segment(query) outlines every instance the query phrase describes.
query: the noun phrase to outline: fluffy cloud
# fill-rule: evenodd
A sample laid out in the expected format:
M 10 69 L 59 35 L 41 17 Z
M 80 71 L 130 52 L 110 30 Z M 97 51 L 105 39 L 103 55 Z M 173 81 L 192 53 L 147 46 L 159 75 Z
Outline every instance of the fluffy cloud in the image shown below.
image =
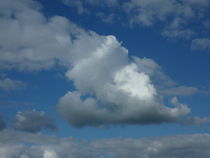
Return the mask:
M 150 59 L 134 57 L 131 60 L 128 55 L 128 50 L 113 36 L 101 36 L 94 32 L 85 30 L 80 28 L 65 18 L 58 16 L 47 18 L 42 14 L 40 5 L 32 0 L 22 0 L 13 2 L 12 0 L 2 0 L 0 7 L 0 31 L 1 35 L 0 40 L 0 69 L 17 69 L 21 71 L 40 71 L 44 69 L 49 69 L 58 64 L 64 66 L 68 69 L 66 76 L 75 84 L 75 91 L 69 92 L 60 99 L 58 107 L 64 118 L 76 127 L 81 127 L 87 125 L 97 126 L 111 124 L 141 124 L 171 122 L 177 122 L 181 118 L 188 116 L 190 112 L 189 107 L 185 104 L 181 104 L 177 102 L 170 107 L 163 104 L 163 97 L 158 86 L 162 84 L 162 89 L 168 85 L 173 84 L 173 81 L 163 73 L 159 65 Z M 51 128 L 52 126 L 42 113 L 36 112 L 19 112 L 16 117 L 16 128 L 37 133 L 42 127 Z M 34 123 L 35 119 L 41 120 Z
M 43 112 L 39 112 L 35 110 L 30 111 L 18 112 L 17 113 L 15 119 L 15 128 L 19 130 L 30 132 L 37 132 L 43 129 L 55 130 L 56 129 L 55 125 L 54 125 L 52 120 L 46 116 L 45 115 Z
M 57 63 L 57 60 L 61 61 L 68 54 L 71 46 L 71 39 L 78 30 L 72 23 L 65 18 L 59 16 L 55 16 L 49 19 L 45 18 L 40 11 L 41 6 L 37 3 L 31 0 L 22 0 L 18 1 L 6 0 L 2 0 L 0 6 L 0 35 L 1 33 L 0 42 L 0 69 L 8 69 L 15 68 L 20 70 L 27 71 L 49 69 Z M 62 64 L 66 64 L 63 61 Z
M 129 61 L 127 54 L 127 50 L 121 46 L 119 42 L 112 36 L 106 36 L 100 46 L 99 44 L 95 50 L 96 51 L 86 52 L 90 55 L 88 57 L 79 59 L 74 63 L 72 68 L 66 73 L 67 77 L 73 81 L 78 91 L 68 93 L 60 99 L 59 105 L 59 109 L 64 118 L 75 126 L 80 127 L 87 125 L 91 125 L 95 126 L 107 124 L 144 124 L 151 123 L 172 122 L 176 121 L 181 117 L 189 114 L 190 110 L 186 105 L 182 104 L 176 105 L 175 103 L 174 108 L 170 108 L 162 104 L 161 98 L 150 78 L 157 66 L 157 64 L 148 59 L 142 59 L 135 57 L 135 61 Z M 84 99 L 81 96 L 91 95 Z
M 8 158 L 12 158 L 16 157 L 21 158 L 68 158 L 68 157 L 75 158 L 87 158 L 85 157 L 94 158 L 105 158 L 109 157 L 124 158 L 128 158 L 130 157 L 135 158 L 139 157 L 140 154 L 142 158 L 154 158 L 158 157 L 163 158 L 168 157 L 181 158 L 179 157 L 192 158 L 198 158 L 196 157 L 208 158 L 210 153 L 209 142 L 210 142 L 210 138 L 209 134 L 204 134 L 184 135 L 164 137 L 149 138 L 139 139 L 119 138 L 105 139 L 100 139 L 92 141 L 84 141 L 72 138 L 60 138 L 52 136 L 39 134 L 32 134 L 13 131 L 6 130 L 1 132 L 0 133 L 0 157 Z

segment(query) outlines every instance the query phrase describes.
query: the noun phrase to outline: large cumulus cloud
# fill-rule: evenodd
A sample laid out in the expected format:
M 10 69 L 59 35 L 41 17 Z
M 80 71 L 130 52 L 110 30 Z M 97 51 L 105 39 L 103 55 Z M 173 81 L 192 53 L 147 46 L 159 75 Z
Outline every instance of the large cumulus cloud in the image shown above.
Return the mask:
M 79 59 L 73 63 L 73 67 L 66 73 L 67 77 L 74 81 L 75 86 L 78 91 L 70 92 L 60 99 L 59 106 L 60 111 L 69 122 L 76 126 L 108 124 L 117 124 L 121 123 L 134 124 L 158 123 L 165 122 L 172 122 L 176 121 L 181 117 L 187 115 L 191 110 L 186 106 L 188 105 L 180 104 L 172 108 L 167 107 L 162 104 L 161 98 L 150 78 L 150 75 L 154 69 L 145 66 L 145 59 L 135 58 L 137 62 L 129 60 L 127 50 L 123 47 L 120 44 L 113 36 L 106 36 L 104 40 L 94 51 L 90 52 L 88 57 Z M 80 97 L 87 95 L 91 95 L 83 99 Z

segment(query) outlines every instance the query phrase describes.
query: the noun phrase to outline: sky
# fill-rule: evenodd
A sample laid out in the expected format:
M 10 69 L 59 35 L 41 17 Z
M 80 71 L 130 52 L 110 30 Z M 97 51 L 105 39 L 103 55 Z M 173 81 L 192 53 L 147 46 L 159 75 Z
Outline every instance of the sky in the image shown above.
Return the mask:
M 210 36 L 210 0 L 204 0 L 16 0 L 0 0 L 0 158 L 137 158 L 195 158 L 199 157 L 208 158 L 210 154 Z

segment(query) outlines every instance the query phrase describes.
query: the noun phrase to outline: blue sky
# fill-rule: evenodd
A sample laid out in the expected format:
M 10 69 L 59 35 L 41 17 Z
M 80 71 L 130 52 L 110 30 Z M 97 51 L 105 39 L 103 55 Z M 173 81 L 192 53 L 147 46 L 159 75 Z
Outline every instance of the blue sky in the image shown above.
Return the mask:
M 118 0 L 52 0 L 1 0 L 0 5 L 0 126 L 0 157 L 5 158 L 19 157 L 24 158 L 38 158 L 93 157 L 118 158 L 137 157 L 142 154 L 142 158 L 165 157 L 173 157 L 177 158 L 185 156 L 193 158 L 198 156 L 207 158 L 209 153 L 209 143 L 205 141 L 210 139 L 210 69 L 210 21 L 209 14 L 210 0 L 128 0 L 124 1 Z M 130 140 L 131 148 L 125 146 Z M 16 140 L 11 140 L 13 136 L 17 136 Z M 174 140 L 174 144 L 170 144 L 170 140 Z M 55 148 L 59 142 L 61 147 Z M 180 150 L 172 150 L 178 146 Z M 68 150 L 73 145 L 74 149 Z M 13 153 L 8 152 L 13 149 Z M 191 151 L 195 151 L 193 156 Z

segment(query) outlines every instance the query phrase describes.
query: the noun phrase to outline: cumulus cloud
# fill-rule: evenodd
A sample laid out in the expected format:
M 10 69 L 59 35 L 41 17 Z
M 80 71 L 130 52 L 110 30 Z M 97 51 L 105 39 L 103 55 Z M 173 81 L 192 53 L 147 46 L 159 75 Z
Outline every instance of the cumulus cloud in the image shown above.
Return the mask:
M 163 104 L 161 94 L 174 96 L 185 95 L 191 95 L 196 92 L 197 89 L 192 87 L 175 87 L 178 85 L 175 82 L 162 72 L 160 66 L 152 60 L 147 58 L 142 58 L 134 57 L 130 61 L 128 57 L 128 51 L 112 36 L 103 37 L 103 41 L 98 45 L 96 50 L 91 52 L 87 58 L 78 58 L 76 62 L 74 62 L 72 68 L 65 75 L 74 82 L 77 91 L 69 92 L 59 100 L 59 110 L 66 120 L 76 127 L 82 127 L 86 125 L 97 126 L 111 124 L 151 124 L 166 122 L 177 122 L 181 118 L 188 116 L 190 109 L 186 104 L 181 104 L 177 101 L 170 104 L 175 107 L 170 108 Z M 157 85 L 163 85 L 159 88 Z M 171 90 L 176 88 L 176 91 Z
M 80 140 L 72 138 L 61 138 L 53 136 L 39 134 L 35 134 L 25 133 L 14 131 L 6 130 L 1 132 L 0 133 L 0 157 L 9 158 L 17 157 L 24 158 L 69 158 L 67 157 L 76 158 L 87 158 L 85 157 L 94 158 L 105 158 L 109 157 L 124 158 L 138 158 L 140 154 L 142 158 L 154 158 L 158 157 L 163 158 L 168 157 L 181 158 L 179 157 L 192 158 L 198 158 L 196 157 L 208 158 L 210 153 L 209 142 L 210 142 L 210 138 L 209 134 L 180 135 L 175 136 L 161 137 L 138 139 L 120 138 L 102 139 L 98 139 L 91 141 Z M 25 144 L 31 144 L 29 146 Z
M 0 7 L 0 35 L 1 33 L 0 41 L 0 69 L 8 69 L 15 68 L 22 71 L 30 71 L 48 69 L 53 67 L 57 62 L 57 60 L 61 61 L 68 54 L 71 46 L 72 41 L 71 37 L 79 31 L 74 25 L 64 17 L 56 16 L 46 19 L 40 11 L 42 7 L 37 3 L 31 0 L 22 0 L 18 1 L 6 0 L 2 0 Z M 61 63 L 65 65 L 65 61 Z
M 34 132 L 34 133 L 39 131 L 43 129 L 55 130 L 56 128 L 56 126 L 54 125 L 52 120 L 46 116 L 45 116 L 44 112 L 41 112 L 34 110 L 31 111 L 17 112 L 15 119 L 15 127 L 18 131 L 19 130 L 30 132 Z
M 66 73 L 67 77 L 73 81 L 78 91 L 70 92 L 60 99 L 59 105 L 59 109 L 64 118 L 75 126 L 80 127 L 87 125 L 94 125 L 92 126 L 111 124 L 145 124 L 150 123 L 173 122 L 177 121 L 181 117 L 189 114 L 190 110 L 187 105 L 182 104 L 173 108 L 170 108 L 162 104 L 161 98 L 150 78 L 150 76 L 158 65 L 147 59 L 142 59 L 135 57 L 135 61 L 129 61 L 127 54 L 127 50 L 123 47 L 120 44 L 113 36 L 106 36 L 100 46 L 99 44 L 96 49 L 90 53 L 88 57 L 79 59 L 74 63 L 72 68 Z M 82 100 L 82 96 L 86 96 L 87 94 L 91 96 Z M 147 64 L 151 62 L 152 64 Z
M 64 17 L 58 16 L 47 18 L 41 13 L 41 7 L 38 3 L 31 0 L 22 0 L 13 2 L 12 0 L 2 0 L 0 7 L 0 31 L 1 35 L 0 40 L 0 69 L 16 69 L 22 71 L 40 71 L 44 69 L 49 69 L 58 64 L 66 67 L 67 71 L 66 76 L 72 81 L 75 86 L 75 91 L 69 92 L 61 98 L 58 104 L 58 108 L 64 118 L 70 123 L 77 127 L 82 127 L 86 125 L 96 126 L 112 124 L 141 124 L 171 122 L 176 122 L 181 118 L 188 116 L 190 112 L 189 107 L 185 104 L 172 104 L 172 107 L 164 105 L 160 89 L 156 86 L 163 84 L 162 88 L 168 85 L 173 84 L 173 80 L 163 73 L 159 65 L 150 59 L 134 57 L 130 59 L 128 55 L 128 50 L 113 36 L 102 36 L 92 31 L 87 31 L 79 27 Z M 32 132 L 36 132 L 43 128 L 52 128 L 50 121 L 41 113 L 33 111 L 31 112 L 19 112 L 16 117 L 16 128 Z M 41 121 L 34 122 L 35 118 Z

